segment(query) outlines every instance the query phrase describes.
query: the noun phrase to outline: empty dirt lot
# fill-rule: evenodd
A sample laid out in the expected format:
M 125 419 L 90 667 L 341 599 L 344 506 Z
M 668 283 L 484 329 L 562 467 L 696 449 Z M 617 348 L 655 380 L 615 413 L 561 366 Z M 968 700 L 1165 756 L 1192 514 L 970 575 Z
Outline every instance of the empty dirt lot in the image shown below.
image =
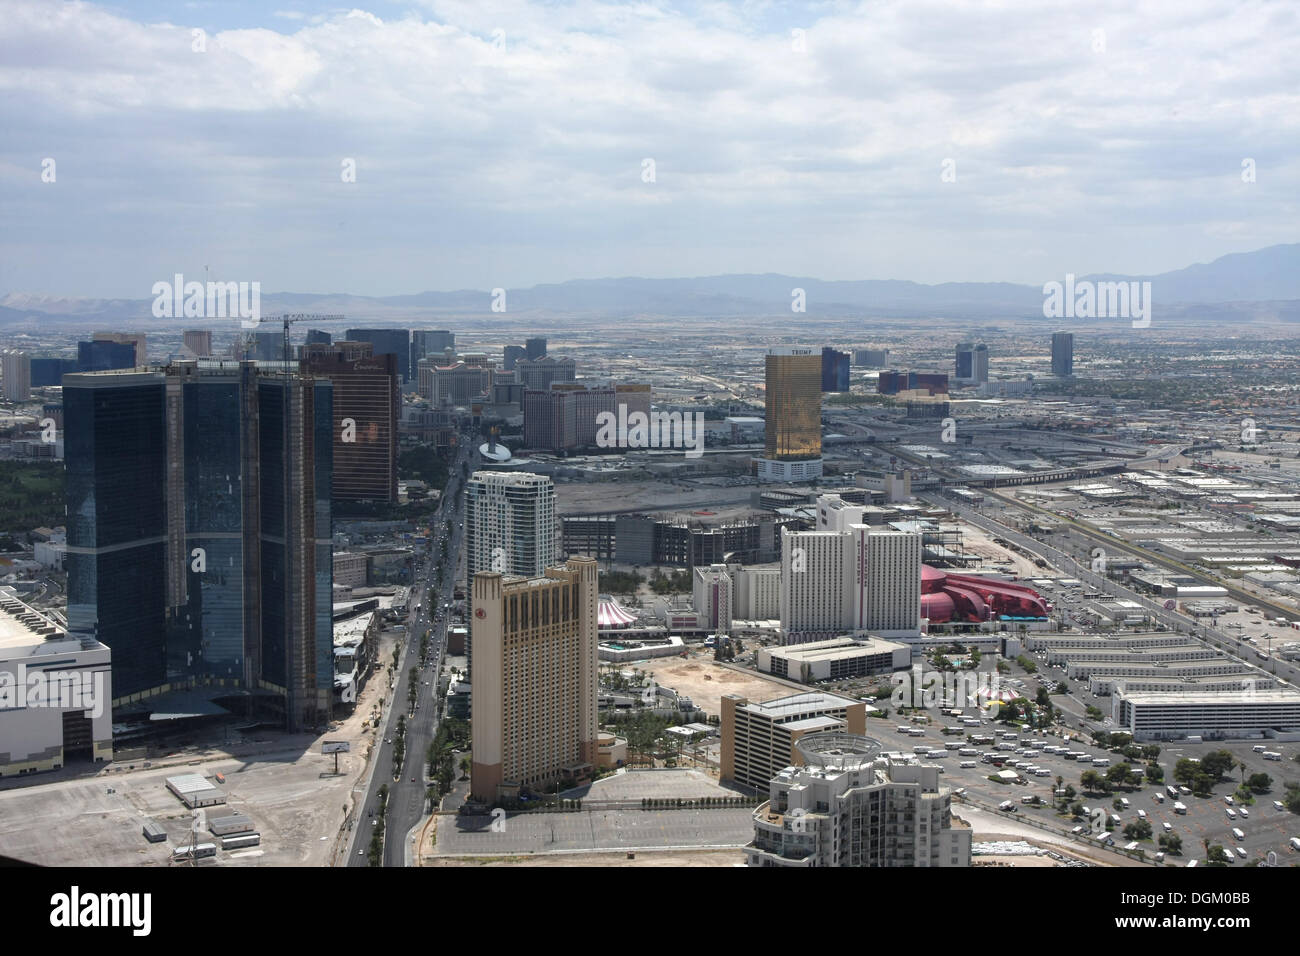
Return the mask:
M 695 706 L 709 715 L 719 715 L 721 710 L 720 700 L 723 694 L 738 694 L 752 701 L 761 702 L 810 690 L 774 680 L 754 672 L 740 671 L 719 665 L 712 660 L 712 650 L 694 649 L 689 658 L 661 658 L 653 661 L 637 662 L 630 665 L 653 675 L 656 681 L 682 695 L 690 697 Z

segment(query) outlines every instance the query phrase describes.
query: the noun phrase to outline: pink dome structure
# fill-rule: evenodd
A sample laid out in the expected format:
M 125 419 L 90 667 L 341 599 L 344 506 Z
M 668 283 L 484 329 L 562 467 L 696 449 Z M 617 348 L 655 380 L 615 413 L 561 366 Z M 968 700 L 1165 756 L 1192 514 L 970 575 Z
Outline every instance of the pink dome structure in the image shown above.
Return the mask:
M 922 580 L 921 615 L 935 623 L 985 621 L 1002 617 L 1046 618 L 1050 609 L 1046 601 L 1032 588 L 1017 583 L 993 580 L 975 576 L 951 573 L 922 564 Z
M 598 606 L 598 630 L 623 628 L 635 623 L 636 617 L 623 608 L 615 599 L 606 595 L 600 595 Z

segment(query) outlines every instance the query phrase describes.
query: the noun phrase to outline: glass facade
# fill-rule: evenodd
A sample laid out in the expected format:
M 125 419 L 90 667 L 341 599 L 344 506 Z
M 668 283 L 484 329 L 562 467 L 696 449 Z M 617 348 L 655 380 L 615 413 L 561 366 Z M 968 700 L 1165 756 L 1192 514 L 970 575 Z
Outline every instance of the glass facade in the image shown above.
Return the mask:
M 166 682 L 165 590 L 163 585 L 166 560 L 164 491 L 165 457 L 164 385 L 162 375 L 132 376 L 132 384 L 108 387 L 99 383 L 69 384 L 64 389 L 68 572 L 68 619 L 70 631 L 91 634 L 113 650 L 113 694 L 122 699 Z
M 790 348 L 767 353 L 765 372 L 765 452 L 768 459 L 795 460 L 818 458 L 821 454 L 821 356 L 811 349 Z

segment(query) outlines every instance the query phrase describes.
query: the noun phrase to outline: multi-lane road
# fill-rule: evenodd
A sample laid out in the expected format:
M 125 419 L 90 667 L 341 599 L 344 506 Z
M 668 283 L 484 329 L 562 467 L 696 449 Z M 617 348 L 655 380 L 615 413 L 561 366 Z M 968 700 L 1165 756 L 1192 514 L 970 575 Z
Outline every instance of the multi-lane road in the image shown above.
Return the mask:
M 455 584 L 460 563 L 464 497 L 462 467 L 468 464 L 471 471 L 477 464 L 477 452 L 463 445 L 451 465 L 448 483 L 433 521 L 426 552 L 418 555 L 410 593 L 407 633 L 392 689 L 386 696 L 390 703 L 372 760 L 373 768 L 348 849 L 348 866 L 368 866 L 371 837 L 381 810 L 380 788 L 387 783 L 383 866 L 408 866 L 409 833 L 432 812 L 427 797 L 426 756 L 437 730 L 437 693 Z M 395 775 L 393 748 L 399 715 L 405 715 L 405 752 L 400 774 Z M 448 543 L 442 586 L 437 589 L 436 576 L 444 538 Z M 410 668 L 418 667 L 418 685 L 414 707 L 409 705 Z M 420 665 L 420 640 L 429 629 L 427 661 Z M 450 538 L 445 527 L 451 521 Z

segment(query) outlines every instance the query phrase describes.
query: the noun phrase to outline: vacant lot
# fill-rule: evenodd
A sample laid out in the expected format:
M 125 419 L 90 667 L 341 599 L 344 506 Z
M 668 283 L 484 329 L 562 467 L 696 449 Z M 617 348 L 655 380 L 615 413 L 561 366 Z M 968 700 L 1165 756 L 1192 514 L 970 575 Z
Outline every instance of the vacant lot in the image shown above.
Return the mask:
M 689 696 L 696 707 L 711 715 L 719 715 L 721 710 L 720 699 L 725 694 L 738 694 L 752 701 L 761 702 L 807 690 L 771 679 L 754 672 L 740 671 L 719 665 L 712 660 L 712 650 L 693 650 L 689 659 L 664 658 L 632 665 L 653 675 L 656 681 L 682 695 Z

